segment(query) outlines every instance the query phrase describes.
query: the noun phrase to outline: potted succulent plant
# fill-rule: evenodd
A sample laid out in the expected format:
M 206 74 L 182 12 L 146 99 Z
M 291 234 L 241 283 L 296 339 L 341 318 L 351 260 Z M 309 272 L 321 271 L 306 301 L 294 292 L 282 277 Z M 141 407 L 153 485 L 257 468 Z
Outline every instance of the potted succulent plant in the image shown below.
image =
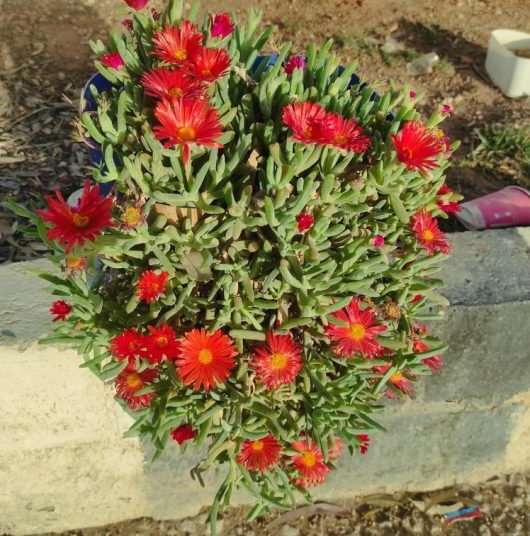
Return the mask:
M 112 32 L 109 43 L 93 43 L 99 77 L 87 85 L 81 129 L 94 154 L 94 183 L 87 182 L 75 206 L 69 206 L 59 192 L 46 197 L 46 207 L 34 214 L 13 204 L 9 206 L 31 220 L 48 246 L 59 273 L 39 274 L 52 284 L 55 333 L 49 340 L 72 343 L 83 357 L 83 366 L 114 386 L 116 400 L 135 421 L 125 436 L 140 436 L 153 442 L 158 457 L 173 439 L 182 449 L 205 446 L 206 454 L 193 472 L 197 477 L 212 464 L 226 467 L 225 477 L 212 503 L 211 524 L 213 534 L 219 508 L 228 505 L 233 488 L 244 487 L 255 497 L 250 519 L 272 508 L 291 509 L 300 498 L 311 500 L 310 486 L 323 482 L 345 447 L 351 454 L 366 452 L 370 431 L 381 427 L 374 418 L 382 396 L 407 397 L 420 377 L 440 368 L 443 346 L 419 321 L 438 317 L 435 306 L 445 303 L 436 273 L 450 248 L 435 219 L 455 209 L 455 197 L 443 182 L 452 147 L 438 126 L 450 110 L 441 107 L 425 122 L 415 109 L 416 94 L 392 88 L 378 97 L 355 76 L 355 63 L 342 68 L 331 51 L 332 43 L 309 47 L 304 55 L 293 55 L 287 42 L 271 57 L 267 44 L 271 29 L 259 32 L 260 14 L 252 12 L 247 26 L 236 25 L 228 14 L 213 14 L 196 24 L 197 4 L 184 14 L 182 1 L 171 0 L 161 14 L 148 9 L 147 1 L 126 1 L 134 9 L 122 32 Z

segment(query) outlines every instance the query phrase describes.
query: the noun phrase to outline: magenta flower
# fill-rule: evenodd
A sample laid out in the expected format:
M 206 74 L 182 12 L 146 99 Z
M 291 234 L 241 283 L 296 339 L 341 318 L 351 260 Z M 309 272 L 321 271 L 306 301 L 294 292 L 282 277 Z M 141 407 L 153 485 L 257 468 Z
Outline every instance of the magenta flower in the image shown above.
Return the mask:
M 442 106 L 442 112 L 445 114 L 449 115 L 452 113 L 453 109 L 451 105 L 447 103 L 444 103 Z
M 214 38 L 219 36 L 223 39 L 232 33 L 234 29 L 234 25 L 229 14 L 227 13 L 218 13 L 210 16 L 211 24 L 211 37 Z
M 291 75 L 295 69 L 304 69 L 306 65 L 306 58 L 303 56 L 291 56 L 288 61 L 284 65 L 284 71 L 289 75 Z
M 416 98 L 417 94 L 415 91 L 411 90 L 409 93 L 409 97 L 410 99 L 414 99 Z
M 372 240 L 372 245 L 377 248 L 378 248 L 382 247 L 385 243 L 385 240 L 383 236 L 381 235 L 375 235 L 373 239 Z
M 119 70 L 124 64 L 124 62 L 119 53 L 120 52 L 114 52 L 106 54 L 102 58 L 102 63 L 107 67 L 112 69 Z
M 124 0 L 126 4 L 130 7 L 135 10 L 140 10 L 144 9 L 149 2 L 149 0 Z

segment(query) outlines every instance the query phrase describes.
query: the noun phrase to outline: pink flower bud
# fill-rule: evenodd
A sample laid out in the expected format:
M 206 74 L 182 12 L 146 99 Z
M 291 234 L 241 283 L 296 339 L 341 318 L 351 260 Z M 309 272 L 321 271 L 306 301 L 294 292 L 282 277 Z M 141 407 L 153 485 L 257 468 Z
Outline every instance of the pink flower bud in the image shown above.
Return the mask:
M 218 13 L 210 16 L 211 24 L 211 38 L 219 37 L 224 38 L 231 34 L 234 29 L 234 25 L 229 14 L 227 13 Z
M 383 236 L 381 235 L 375 235 L 373 239 L 372 240 L 372 245 L 377 248 L 378 248 L 382 247 L 385 243 L 385 240 Z
M 126 4 L 130 7 L 135 10 L 140 10 L 144 9 L 149 2 L 149 0 L 124 0 Z
M 313 226 L 314 220 L 313 216 L 310 214 L 306 213 L 302 213 L 297 217 L 298 227 L 298 231 L 301 233 L 309 229 Z

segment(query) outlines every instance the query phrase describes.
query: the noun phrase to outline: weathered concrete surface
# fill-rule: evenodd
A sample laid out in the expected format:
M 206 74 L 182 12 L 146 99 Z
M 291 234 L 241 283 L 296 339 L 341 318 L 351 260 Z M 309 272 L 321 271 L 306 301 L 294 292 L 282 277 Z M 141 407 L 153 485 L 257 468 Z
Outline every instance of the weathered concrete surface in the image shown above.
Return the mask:
M 71 351 L 34 345 L 35 338 L 48 330 L 50 297 L 40 291 L 44 285 L 23 273 L 28 263 L 0 267 L 0 357 L 2 369 L 0 384 L 0 480 L 0 531 L 17 535 L 95 525 L 142 516 L 177 518 L 195 514 L 200 507 L 211 504 L 220 475 L 209 474 L 205 490 L 188 477 L 197 454 L 180 455 L 177 447 L 171 448 L 162 459 L 150 465 L 151 447 L 134 439 L 121 438 L 130 421 L 113 401 L 112 389 L 78 366 L 80 359 Z M 316 498 L 339 497 L 384 490 L 433 488 L 459 482 L 474 482 L 497 473 L 530 470 L 530 273 L 529 267 L 530 233 L 527 229 L 453 234 L 454 257 L 445 264 L 444 275 L 449 285 L 445 293 L 454 303 L 445 313 L 446 319 L 435 328 L 451 345 L 441 372 L 419 383 L 415 399 L 402 404 L 390 404 L 380 419 L 389 433 L 373 433 L 369 453 L 352 459 L 345 455 L 325 486 L 316 490 Z

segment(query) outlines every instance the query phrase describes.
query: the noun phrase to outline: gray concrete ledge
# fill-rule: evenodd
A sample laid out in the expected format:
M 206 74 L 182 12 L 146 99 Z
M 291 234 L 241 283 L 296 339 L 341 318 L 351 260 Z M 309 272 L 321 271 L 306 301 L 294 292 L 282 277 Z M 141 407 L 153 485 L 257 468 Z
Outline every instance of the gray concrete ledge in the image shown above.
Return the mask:
M 41 290 L 46 285 L 23 273 L 29 263 L 0 266 L 0 356 L 2 371 L 0 394 L 0 481 L 0 532 L 18 535 L 99 525 L 135 517 L 178 518 L 195 514 L 203 506 L 212 503 L 217 476 L 211 473 L 205 490 L 189 479 L 189 470 L 196 462 L 195 454 L 180 455 L 177 448 L 171 449 L 156 464 L 149 464 L 150 446 L 135 439 L 124 440 L 121 436 L 130 422 L 113 400 L 112 390 L 79 366 L 80 359 L 70 350 L 37 346 L 34 341 L 49 330 L 48 298 Z M 316 490 L 316 498 L 337 498 L 378 491 L 430 489 L 458 482 L 474 482 L 494 474 L 530 470 L 530 269 L 530 229 L 514 229 L 451 235 L 455 255 L 446 263 L 443 276 L 449 284 L 445 294 L 452 302 L 437 330 L 451 345 L 441 372 L 419 383 L 415 400 L 390 405 L 381 419 L 389 433 L 374 433 L 368 455 L 341 458 L 339 470 L 330 476 L 326 485 Z

